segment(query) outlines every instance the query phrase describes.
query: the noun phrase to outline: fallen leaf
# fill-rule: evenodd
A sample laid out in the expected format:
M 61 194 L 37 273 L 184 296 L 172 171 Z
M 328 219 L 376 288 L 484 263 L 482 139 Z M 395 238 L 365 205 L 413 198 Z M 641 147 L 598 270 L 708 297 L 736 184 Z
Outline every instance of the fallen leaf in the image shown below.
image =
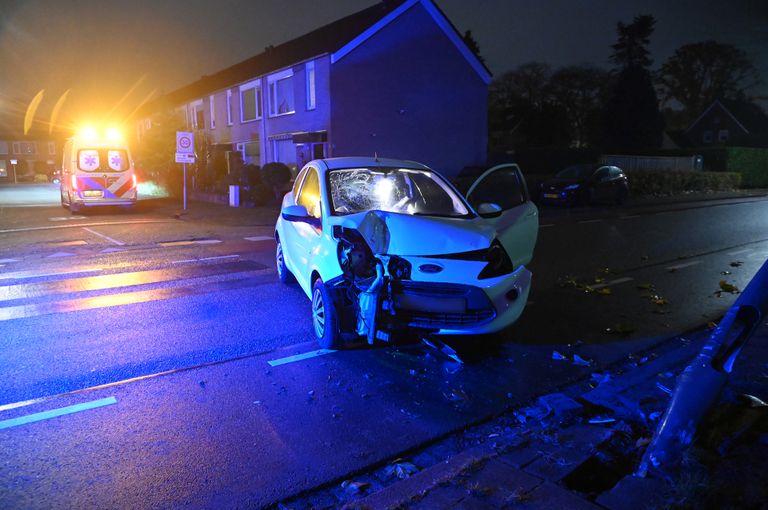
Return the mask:
M 603 283 L 605 280 L 604 278 L 600 277 L 595 277 L 594 279 L 594 283 L 597 284 Z
M 724 280 L 719 281 L 719 286 L 721 291 L 730 293 L 734 294 L 739 292 L 739 288 L 734 285 L 729 283 Z
M 654 289 L 654 285 L 650 283 L 645 283 L 637 285 L 637 289 L 644 290 L 650 290 Z
M 739 267 L 744 264 L 743 263 L 742 261 L 733 261 L 735 262 L 731 262 L 730 265 L 732 267 Z
M 612 293 L 611 289 L 608 287 L 603 287 L 605 288 L 598 289 L 596 292 L 597 294 L 604 295 L 611 295 Z

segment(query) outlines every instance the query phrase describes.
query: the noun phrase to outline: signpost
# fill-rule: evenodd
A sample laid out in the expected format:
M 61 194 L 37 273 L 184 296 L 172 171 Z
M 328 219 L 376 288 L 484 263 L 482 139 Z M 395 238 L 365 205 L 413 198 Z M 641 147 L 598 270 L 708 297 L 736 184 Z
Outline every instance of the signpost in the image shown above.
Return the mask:
M 186 167 L 187 163 L 193 164 L 195 162 L 194 149 L 194 132 L 188 132 L 176 131 L 176 153 L 175 162 L 183 164 L 183 207 L 185 211 L 187 208 L 187 184 Z
M 17 159 L 11 159 L 10 161 L 13 168 L 14 178 L 14 183 L 17 184 L 18 184 L 17 175 L 17 168 L 16 166 L 18 162 Z

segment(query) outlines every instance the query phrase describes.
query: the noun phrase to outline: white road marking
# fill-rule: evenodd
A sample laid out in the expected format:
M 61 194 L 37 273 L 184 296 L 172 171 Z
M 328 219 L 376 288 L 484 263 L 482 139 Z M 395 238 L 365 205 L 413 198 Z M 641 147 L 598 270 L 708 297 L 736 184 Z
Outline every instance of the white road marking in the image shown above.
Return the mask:
M 53 418 L 115 404 L 118 402 L 114 396 L 106 398 L 65 407 L 37 413 L 6 420 L 0 421 L 0 429 L 5 429 Z
M 51 217 L 50 216 L 49 221 L 64 221 L 77 220 L 86 219 L 86 217 L 84 216 L 66 216 L 64 217 Z
M 238 258 L 240 254 L 233 254 L 235 255 L 216 256 L 212 257 L 208 257 L 196 259 L 188 259 L 175 261 L 171 262 L 175 264 L 185 263 L 205 261 L 216 260 Z
M 680 269 L 700 264 L 703 261 L 699 260 L 696 260 L 692 261 L 671 266 L 665 268 L 666 270 L 671 271 Z
M 58 258 L 63 257 L 74 256 L 74 254 L 73 253 L 65 252 L 58 252 L 47 256 L 46 258 Z
M 738 250 L 730 252 L 727 253 L 727 255 L 733 256 L 741 254 L 746 253 L 753 251 L 752 249 L 741 249 L 743 250 Z
M 765 258 L 768 256 L 764 253 L 760 252 L 755 252 L 746 256 L 746 258 L 752 259 L 755 258 Z
M 589 285 L 590 288 L 595 289 L 599 289 L 635 280 L 631 277 L 623 277 L 616 279 L 601 284 Z
M 84 231 L 90 232 L 90 233 L 107 240 L 119 246 L 123 246 L 126 244 L 122 242 L 108 236 L 100 233 L 90 228 L 86 227 L 82 227 Z
M 80 228 L 88 226 L 119 225 L 142 224 L 165 223 L 174 222 L 174 220 L 134 220 L 130 221 L 123 221 L 117 222 L 113 221 L 109 222 L 97 222 L 85 224 L 59 225 L 53 225 L 37 227 L 28 227 L 24 228 L 0 230 L 0 233 L 16 233 L 32 231 L 74 228 Z
M 71 241 L 67 241 L 53 242 L 47 243 L 49 247 L 50 246 L 56 247 L 75 246 L 85 245 L 88 244 L 87 241 L 83 240 L 73 240 Z
M 93 272 L 100 272 L 104 270 L 98 266 L 93 268 L 89 268 L 77 270 L 66 270 L 57 272 L 45 273 L 32 273 L 28 271 L 0 274 L 0 280 L 7 279 L 25 279 L 43 277 L 65 275 Z
M 268 364 L 273 367 L 286 364 L 304 360 L 307 359 L 336 352 L 335 350 L 323 349 L 312 351 L 305 353 L 287 357 L 281 358 L 274 360 L 268 361 Z
M 0 259 L 0 263 L 6 264 L 7 263 L 17 262 L 20 260 L 16 259 L 9 258 L 7 259 Z
M 248 241 L 261 241 L 274 240 L 274 236 L 255 236 L 253 237 L 245 237 L 244 239 Z
M 107 253 L 122 252 L 123 250 L 116 248 L 107 248 L 105 249 L 100 251 L 99 253 Z
M 600 219 L 592 219 L 590 220 L 582 220 L 577 223 L 583 224 L 592 223 L 602 222 L 604 220 Z
M 186 245 L 199 244 L 214 244 L 221 243 L 221 240 L 210 239 L 208 240 L 195 240 L 177 241 L 163 242 L 157 243 L 161 246 L 166 247 L 182 246 Z
M 541 224 L 540 223 L 539 228 L 546 228 L 555 226 L 555 224 Z

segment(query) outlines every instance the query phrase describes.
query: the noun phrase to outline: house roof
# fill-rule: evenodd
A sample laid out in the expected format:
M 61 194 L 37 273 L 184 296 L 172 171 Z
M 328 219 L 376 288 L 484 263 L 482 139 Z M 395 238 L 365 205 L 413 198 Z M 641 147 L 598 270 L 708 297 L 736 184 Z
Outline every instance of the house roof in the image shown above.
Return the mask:
M 454 26 L 431 0 L 384 0 L 370 7 L 335 21 L 299 37 L 276 46 L 269 46 L 261 53 L 211 75 L 204 76 L 197 81 L 175 90 L 146 105 L 141 111 L 146 114 L 157 110 L 160 105 L 178 105 L 204 96 L 210 93 L 289 66 L 323 54 L 331 54 L 333 62 L 337 61 L 402 13 L 417 3 L 421 3 L 449 37 L 486 81 L 490 81 L 490 71 L 464 43 Z
M 753 103 L 741 100 L 735 100 L 723 98 L 718 98 L 711 103 L 704 111 L 689 127 L 686 132 L 691 131 L 714 107 L 718 105 L 724 110 L 748 133 L 759 133 L 768 131 L 768 115 L 757 105 Z

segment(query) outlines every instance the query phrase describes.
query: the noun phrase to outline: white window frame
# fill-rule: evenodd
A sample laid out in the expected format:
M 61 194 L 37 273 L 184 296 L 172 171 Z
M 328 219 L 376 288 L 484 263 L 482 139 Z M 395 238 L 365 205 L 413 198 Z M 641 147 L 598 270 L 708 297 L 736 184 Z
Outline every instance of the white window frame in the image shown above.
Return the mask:
M 228 126 L 232 126 L 233 125 L 232 114 L 232 106 L 231 102 L 232 98 L 232 90 L 228 88 L 226 95 L 227 120 L 227 124 Z
M 203 104 L 203 100 L 201 99 L 190 103 L 189 107 L 190 123 L 189 123 L 193 129 L 201 129 L 205 126 L 198 126 L 197 119 L 197 115 L 198 107 L 201 107 Z
M 704 131 L 702 139 L 703 143 L 712 143 L 713 141 L 713 133 L 711 130 L 708 130 Z
M 5 155 L 9 154 L 10 149 L 7 141 L 0 141 L 0 155 Z
M 262 119 L 263 114 L 259 116 L 259 111 L 261 103 L 261 81 L 257 79 L 239 86 L 240 102 L 240 123 L 247 123 Z M 245 120 L 243 107 L 244 101 L 242 100 L 243 92 L 250 89 L 254 89 L 255 112 L 255 117 L 252 119 Z
M 277 100 L 276 93 L 277 89 L 275 85 L 278 81 L 289 78 L 293 78 L 294 73 L 292 69 L 287 69 L 283 71 L 269 75 L 267 79 L 268 87 L 268 111 L 269 117 L 276 117 L 294 114 L 296 106 L 295 103 L 295 96 L 294 99 L 293 110 L 281 113 L 277 113 Z M 291 91 L 293 94 L 293 80 L 292 83 Z
M 210 129 L 215 129 L 216 125 L 215 116 L 215 111 L 214 102 L 215 96 L 210 94 L 209 99 L 209 110 L 210 116 L 209 123 Z
M 720 142 L 724 142 L 728 141 L 729 137 L 729 130 L 725 129 L 721 129 L 718 133 L 718 141 Z
M 312 110 L 316 109 L 316 74 L 314 61 L 310 61 L 305 64 L 306 88 L 306 110 Z

